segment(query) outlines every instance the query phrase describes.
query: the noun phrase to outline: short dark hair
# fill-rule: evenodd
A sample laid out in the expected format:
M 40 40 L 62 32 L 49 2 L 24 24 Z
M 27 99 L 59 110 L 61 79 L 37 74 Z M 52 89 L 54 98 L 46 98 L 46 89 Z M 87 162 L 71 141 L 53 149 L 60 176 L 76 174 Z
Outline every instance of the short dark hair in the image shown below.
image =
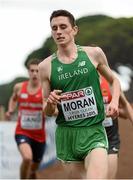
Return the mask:
M 60 9 L 61 10 L 57 10 L 53 11 L 50 17 L 50 23 L 54 17 L 63 16 L 68 17 L 69 20 L 73 28 L 76 24 L 76 22 L 74 17 L 69 11 Z
M 42 60 L 35 58 L 33 58 L 29 60 L 26 67 L 27 67 L 28 70 L 30 67 L 30 65 L 38 65 L 41 61 Z

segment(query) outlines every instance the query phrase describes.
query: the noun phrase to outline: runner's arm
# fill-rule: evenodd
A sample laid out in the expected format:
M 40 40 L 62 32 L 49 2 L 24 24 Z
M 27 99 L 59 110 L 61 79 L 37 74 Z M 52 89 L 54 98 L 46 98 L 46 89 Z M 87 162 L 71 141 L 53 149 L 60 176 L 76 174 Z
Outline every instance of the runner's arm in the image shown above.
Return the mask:
M 121 92 L 120 84 L 119 80 L 114 75 L 108 64 L 107 59 L 104 53 L 101 48 L 97 48 L 96 51 L 96 59 L 98 63 L 97 68 L 100 74 L 105 77 L 105 78 L 109 83 L 112 89 L 112 98 L 110 103 L 107 107 L 107 116 L 111 116 L 113 118 L 117 117 L 119 114 L 119 110 L 118 108 L 119 104 L 120 90 Z
M 50 80 L 51 68 L 50 57 L 47 58 L 39 64 L 39 74 L 41 82 L 43 93 L 43 111 L 45 115 L 49 116 L 53 116 L 55 113 L 56 115 L 57 103 L 54 103 L 50 97 L 52 97 L 54 100 L 54 96 L 53 98 L 51 94 L 52 93 L 51 91 L 50 84 Z
M 14 112 L 16 109 L 17 105 L 18 93 L 20 84 L 19 83 L 15 85 L 13 89 L 13 92 L 9 100 L 8 107 L 8 111 L 6 113 L 6 119 L 9 120 L 10 120 L 11 116 Z
M 129 119 L 132 123 L 133 125 L 133 108 L 132 107 L 125 96 L 123 92 L 121 92 L 120 99 L 120 112 L 119 110 L 120 114 L 119 112 L 119 117 L 124 118 L 125 118 Z

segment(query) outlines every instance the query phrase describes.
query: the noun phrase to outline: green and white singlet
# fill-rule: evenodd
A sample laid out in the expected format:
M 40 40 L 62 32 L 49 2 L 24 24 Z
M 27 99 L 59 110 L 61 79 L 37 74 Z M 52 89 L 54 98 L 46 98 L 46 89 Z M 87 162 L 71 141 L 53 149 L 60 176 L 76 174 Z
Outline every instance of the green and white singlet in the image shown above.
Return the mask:
M 53 54 L 53 56 L 51 64 L 51 79 L 50 77 L 51 85 L 51 90 L 57 89 L 62 90 L 62 93 L 66 95 L 66 98 L 62 100 L 60 105 L 58 105 L 59 114 L 56 120 L 56 123 L 61 126 L 83 127 L 85 126 L 89 127 L 89 126 L 97 124 L 103 121 L 105 117 L 105 113 L 104 109 L 103 100 L 100 88 L 99 76 L 97 71 L 93 64 L 91 62 L 88 56 L 84 50 L 79 46 L 77 46 L 78 51 L 78 55 L 74 62 L 73 62 L 69 64 L 65 64 L 60 61 L 59 60 L 56 54 L 57 53 Z

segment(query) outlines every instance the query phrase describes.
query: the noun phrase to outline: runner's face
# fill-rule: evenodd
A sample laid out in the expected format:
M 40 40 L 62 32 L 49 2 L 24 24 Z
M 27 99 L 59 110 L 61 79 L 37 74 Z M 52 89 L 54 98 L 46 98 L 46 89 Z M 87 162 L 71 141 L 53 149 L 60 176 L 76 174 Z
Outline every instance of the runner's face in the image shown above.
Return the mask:
M 54 40 L 57 45 L 64 45 L 68 43 L 73 41 L 74 43 L 74 37 L 77 33 L 77 26 L 72 27 L 72 26 L 68 18 L 69 17 L 62 16 L 58 16 L 60 17 L 56 17 L 52 19 L 51 23 L 52 35 Z
M 38 65 L 32 65 L 34 64 L 30 65 L 28 72 L 29 72 L 29 76 L 30 80 L 34 81 L 35 82 L 39 81 L 39 76 L 38 69 Z

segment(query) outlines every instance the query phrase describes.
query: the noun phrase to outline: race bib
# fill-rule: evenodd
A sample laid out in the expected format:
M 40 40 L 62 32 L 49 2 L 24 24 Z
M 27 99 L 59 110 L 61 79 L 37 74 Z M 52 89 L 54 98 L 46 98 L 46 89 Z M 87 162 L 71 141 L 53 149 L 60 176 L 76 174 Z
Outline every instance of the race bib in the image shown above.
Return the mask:
M 21 127 L 24 129 L 42 129 L 42 111 L 34 111 L 24 110 L 22 111 L 21 112 Z
M 107 117 L 102 123 L 104 127 L 108 127 L 113 126 L 113 121 L 111 117 Z
M 98 114 L 97 105 L 96 107 L 96 102 L 94 94 L 93 89 L 92 87 L 88 87 L 79 90 L 63 93 L 63 95 L 66 95 L 66 98 L 62 100 L 61 99 L 61 104 L 64 116 L 66 121 L 72 121 L 76 120 L 83 119 L 95 116 Z
M 104 121 L 102 123 L 104 127 L 108 127 L 113 126 L 113 121 L 111 117 L 106 117 Z M 106 114 L 106 109 L 108 105 L 108 103 L 104 103 L 105 112 Z M 106 100 L 109 100 L 107 98 L 106 98 Z M 105 98 L 103 99 L 105 100 Z M 106 101 L 107 102 L 109 101 Z M 104 102 L 105 102 L 105 101 L 104 101 Z

